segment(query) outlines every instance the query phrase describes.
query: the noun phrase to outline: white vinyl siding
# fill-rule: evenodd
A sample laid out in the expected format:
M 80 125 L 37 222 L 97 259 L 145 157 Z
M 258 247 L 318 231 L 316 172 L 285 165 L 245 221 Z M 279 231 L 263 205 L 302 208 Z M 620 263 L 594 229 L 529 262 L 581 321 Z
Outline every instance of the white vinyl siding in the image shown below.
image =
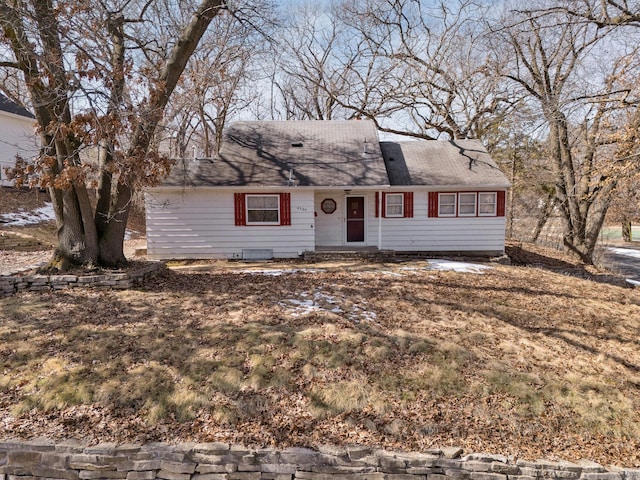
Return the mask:
M 291 226 L 269 225 L 257 225 L 251 228 L 235 226 L 234 207 L 234 190 L 192 189 L 167 191 L 150 189 L 146 194 L 147 244 L 149 256 L 156 259 L 185 258 L 218 258 L 241 259 L 243 249 L 273 249 L 275 258 L 295 258 L 302 252 L 320 247 L 346 247 L 345 194 L 344 190 L 329 190 L 314 192 L 310 190 L 291 190 Z M 489 216 L 467 217 L 428 217 L 428 191 L 414 190 L 414 216 L 410 218 L 393 217 L 387 218 L 375 217 L 375 191 L 365 191 L 360 194 L 365 197 L 365 246 L 408 252 L 472 252 L 495 254 L 504 253 L 505 231 L 505 217 Z M 330 198 L 336 202 L 336 211 L 330 214 L 322 212 L 320 205 L 323 200 Z M 380 224 L 382 244 L 378 245 Z M 457 205 L 457 196 L 454 195 L 454 210 Z
M 34 133 L 34 125 L 35 119 L 31 119 L 24 117 L 0 111 L 0 186 L 8 186 L 13 185 L 13 181 L 8 180 L 4 169 L 15 167 L 16 155 L 27 161 L 31 161 L 39 152 L 37 137 Z
M 428 193 L 424 191 L 414 191 L 414 216 L 410 218 L 384 218 L 382 224 L 382 248 L 403 252 L 461 252 L 489 254 L 500 254 L 504 253 L 505 235 L 505 217 L 490 216 L 478 217 L 458 217 L 454 216 L 434 217 L 428 217 Z M 368 231 L 369 245 L 375 245 L 377 241 L 378 218 L 370 218 Z M 453 195 L 457 204 L 456 194 Z
M 234 204 L 234 190 L 191 189 L 179 190 L 157 190 L 151 189 L 145 193 L 147 230 L 147 248 L 149 256 L 154 259 L 189 258 L 216 258 L 237 259 L 242 258 L 242 249 L 272 249 L 275 258 L 295 258 L 304 251 L 314 249 L 314 216 L 313 192 L 308 190 L 291 191 L 291 226 L 269 225 L 258 225 L 250 229 L 235 225 Z
M 315 241 L 317 246 L 330 247 L 336 247 L 345 245 L 344 239 L 346 238 L 345 221 L 345 193 L 342 191 L 321 191 L 315 193 L 315 211 L 317 215 L 315 218 Z M 321 204 L 324 199 L 333 199 L 336 203 L 336 210 L 329 214 L 322 211 Z M 365 200 L 365 213 L 368 213 L 367 204 L 367 200 Z

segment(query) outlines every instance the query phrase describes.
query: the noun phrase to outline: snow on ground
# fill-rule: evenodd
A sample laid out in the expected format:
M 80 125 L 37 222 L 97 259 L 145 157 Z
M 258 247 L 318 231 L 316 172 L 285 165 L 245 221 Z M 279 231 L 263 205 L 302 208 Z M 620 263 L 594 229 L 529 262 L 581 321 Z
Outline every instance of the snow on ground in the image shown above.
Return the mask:
M 609 247 L 607 250 L 615 254 L 632 257 L 635 258 L 639 258 L 640 260 L 640 250 L 631 249 L 623 248 Z
M 322 271 L 325 269 L 292 269 L 288 268 L 280 269 L 260 269 L 253 269 L 233 270 L 232 273 L 239 274 L 251 274 L 255 275 L 276 276 L 281 276 L 285 274 L 304 273 L 312 273 Z
M 427 271 L 452 271 L 460 273 L 482 274 L 493 267 L 487 265 L 447 260 L 433 259 L 429 259 L 425 266 L 410 266 L 400 267 L 399 271 L 384 269 L 375 270 L 377 274 L 402 277 L 408 272 Z M 294 268 L 272 269 L 264 268 L 258 268 L 254 269 L 250 269 L 234 270 L 233 273 L 272 276 L 280 276 L 285 274 L 304 273 L 312 273 L 326 270 L 321 268 L 304 268 L 302 269 Z M 355 271 L 354 275 L 366 275 L 372 272 L 368 271 Z
M 365 301 L 355 304 L 344 297 L 338 297 L 325 293 L 321 289 L 317 289 L 312 292 L 302 292 L 298 294 L 298 298 L 289 298 L 278 302 L 278 305 L 285 309 L 289 315 L 295 318 L 313 313 L 319 313 L 326 312 L 345 316 L 350 320 L 356 323 L 363 321 L 375 321 L 378 315 L 374 312 L 369 310 Z
M 52 204 L 51 202 L 46 202 L 44 206 L 31 211 L 21 211 L 12 213 L 0 214 L 0 225 L 4 226 L 22 226 L 40 223 L 55 220 L 55 216 Z
M 482 274 L 486 270 L 492 268 L 491 266 L 471 263 L 446 260 L 441 260 L 428 260 L 428 270 L 441 271 L 452 271 L 460 273 L 465 273 Z

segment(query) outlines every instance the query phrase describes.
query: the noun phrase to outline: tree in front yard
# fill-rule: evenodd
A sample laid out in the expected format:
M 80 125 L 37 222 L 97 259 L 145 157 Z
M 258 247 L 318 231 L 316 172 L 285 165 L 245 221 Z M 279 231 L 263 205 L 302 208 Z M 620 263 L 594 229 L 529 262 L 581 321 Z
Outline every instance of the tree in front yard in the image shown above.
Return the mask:
M 193 6 L 180 2 L 145 2 L 118 0 L 87 2 L 76 0 L 0 0 L 0 24 L 3 46 L 0 67 L 14 74 L 6 77 L 25 83 L 34 112 L 41 141 L 41 154 L 36 166 L 38 181 L 49 189 L 56 217 L 58 242 L 52 266 L 63 269 L 73 264 L 91 264 L 113 267 L 126 262 L 123 252 L 124 234 L 134 192 L 141 187 L 155 182 L 169 169 L 167 159 L 149 150 L 153 137 L 171 95 L 188 61 L 213 18 L 224 11 L 224 0 L 201 0 L 200 4 Z M 96 197 L 94 202 L 91 193 L 95 188 Z

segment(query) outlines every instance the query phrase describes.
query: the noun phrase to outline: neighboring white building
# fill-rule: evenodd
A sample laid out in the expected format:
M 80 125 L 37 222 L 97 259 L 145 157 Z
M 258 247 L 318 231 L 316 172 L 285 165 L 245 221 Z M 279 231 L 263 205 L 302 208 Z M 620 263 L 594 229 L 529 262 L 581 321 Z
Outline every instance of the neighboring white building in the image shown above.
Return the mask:
M 0 186 L 9 186 L 14 183 L 8 180 L 4 169 L 14 167 L 17 155 L 28 161 L 34 158 L 39 153 L 37 138 L 34 132 L 34 127 L 35 117 L 29 112 L 0 94 Z
M 147 252 L 153 258 L 296 258 L 306 251 L 374 249 L 430 253 L 459 253 L 491 256 L 504 254 L 505 230 L 505 192 L 511 185 L 478 140 L 379 142 L 373 121 L 347 121 L 264 121 L 235 123 L 228 128 L 220 155 L 216 159 L 185 160 L 178 163 L 164 184 L 146 191 Z

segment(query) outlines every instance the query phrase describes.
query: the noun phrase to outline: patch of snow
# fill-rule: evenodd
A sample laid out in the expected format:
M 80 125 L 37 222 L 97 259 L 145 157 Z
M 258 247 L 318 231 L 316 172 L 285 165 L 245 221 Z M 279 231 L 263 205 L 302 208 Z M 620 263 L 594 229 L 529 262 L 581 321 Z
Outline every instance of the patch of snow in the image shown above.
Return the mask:
M 242 270 L 234 271 L 234 273 L 239 273 L 256 275 L 275 276 L 280 276 L 286 273 L 290 273 L 289 271 L 273 269 L 263 269 L 259 270 Z
M 245 269 L 241 270 L 234 270 L 233 273 L 240 274 L 264 275 L 267 276 L 280 276 L 285 274 L 304 273 L 308 273 L 321 272 L 324 270 L 318 269 L 257 269 L 253 270 L 249 269 Z
M 485 270 L 492 268 L 491 266 L 485 265 L 445 260 L 429 260 L 427 270 L 442 271 L 452 271 L 460 273 L 464 273 L 483 274 Z
M 297 317 L 303 315 L 309 314 L 313 312 L 317 311 L 321 308 L 312 300 L 307 300 L 287 299 L 286 302 L 290 303 L 294 308 L 290 308 L 290 312 L 293 316 Z M 286 304 L 280 303 L 281 306 L 287 306 Z
M 14 213 L 0 214 L 0 225 L 5 226 L 23 226 L 32 224 L 36 224 L 48 221 L 55 220 L 55 216 L 52 204 L 51 202 L 46 202 L 44 206 L 28 212 L 22 211 L 16 212 Z
M 377 320 L 377 313 L 369 311 L 361 305 L 353 305 L 350 307 L 343 306 L 348 303 L 346 298 L 339 298 L 328 294 L 319 290 L 312 292 L 303 292 L 299 293 L 299 298 L 291 298 L 280 301 L 278 305 L 287 310 L 288 314 L 296 318 L 308 314 L 322 312 L 328 312 L 345 316 L 350 320 L 356 323 L 363 321 L 368 321 L 372 322 Z
M 372 322 L 377 321 L 377 313 L 365 310 L 364 310 L 357 306 L 353 306 L 353 312 L 349 315 L 349 319 L 357 323 L 361 320 Z
M 632 257 L 635 258 L 640 258 L 640 250 L 631 249 L 623 248 L 609 247 L 607 250 L 615 254 Z

